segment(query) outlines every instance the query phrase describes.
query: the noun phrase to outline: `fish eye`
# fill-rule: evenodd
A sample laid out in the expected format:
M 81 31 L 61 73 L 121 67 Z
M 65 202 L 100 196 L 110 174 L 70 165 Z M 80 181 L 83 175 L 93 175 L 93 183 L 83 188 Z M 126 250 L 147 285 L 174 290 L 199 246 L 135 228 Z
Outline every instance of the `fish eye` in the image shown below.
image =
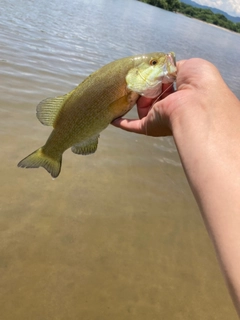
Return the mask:
M 150 65 L 152 65 L 152 66 L 157 64 L 157 60 L 155 59 L 151 59 L 150 61 Z

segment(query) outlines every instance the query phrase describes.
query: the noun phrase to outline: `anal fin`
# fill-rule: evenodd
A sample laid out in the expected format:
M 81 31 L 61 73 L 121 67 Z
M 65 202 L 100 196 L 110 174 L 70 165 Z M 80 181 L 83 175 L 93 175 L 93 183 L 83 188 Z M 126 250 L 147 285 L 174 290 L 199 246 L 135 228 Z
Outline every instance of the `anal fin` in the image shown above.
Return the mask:
M 98 143 L 98 139 L 100 135 L 98 134 L 99 135 L 92 136 L 90 139 L 86 140 L 83 141 L 79 143 L 74 145 L 71 149 L 73 153 L 77 154 L 86 155 L 94 153 L 97 149 Z

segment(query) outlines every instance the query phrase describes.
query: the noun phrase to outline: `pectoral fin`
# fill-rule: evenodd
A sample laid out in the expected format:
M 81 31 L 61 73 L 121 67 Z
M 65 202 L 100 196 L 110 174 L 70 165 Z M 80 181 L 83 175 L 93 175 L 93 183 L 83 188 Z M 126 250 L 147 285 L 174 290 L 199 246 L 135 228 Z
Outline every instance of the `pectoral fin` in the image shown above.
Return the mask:
M 100 135 L 98 135 L 100 134 L 96 135 L 87 140 L 83 141 L 80 143 L 74 145 L 71 149 L 73 153 L 78 154 L 86 155 L 94 153 L 97 149 L 98 143 L 98 139 Z

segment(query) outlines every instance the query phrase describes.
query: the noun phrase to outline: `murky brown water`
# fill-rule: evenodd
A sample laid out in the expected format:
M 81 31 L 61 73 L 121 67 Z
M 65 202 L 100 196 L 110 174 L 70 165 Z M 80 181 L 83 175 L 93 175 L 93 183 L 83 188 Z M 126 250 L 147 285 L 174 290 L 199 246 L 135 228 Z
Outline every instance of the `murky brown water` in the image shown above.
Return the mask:
M 44 143 L 52 129 L 40 125 L 35 116 L 35 105 L 43 98 L 65 93 L 71 89 L 87 75 L 109 61 L 121 57 L 140 52 L 174 50 L 180 58 L 199 56 L 209 59 L 217 64 L 231 88 L 239 97 L 238 78 L 239 36 L 178 15 L 162 11 L 135 1 L 82 1 L 74 0 L 70 3 L 63 1 L 42 2 L 9 0 L 3 1 L 0 13 L 0 132 L 1 136 L 0 171 L 1 182 L 0 203 L 0 320 L 7 320 L 88 320 L 159 319 L 170 320 L 237 319 L 236 315 L 219 269 L 212 246 L 204 227 L 198 210 L 186 180 L 173 142 L 171 138 L 161 139 L 140 136 L 123 132 L 111 126 L 101 134 L 98 150 L 95 155 L 84 157 L 78 156 L 68 151 L 64 155 L 61 176 L 53 182 L 46 170 L 24 170 L 16 167 L 17 162 Z M 230 46 L 232 50 L 231 60 L 227 54 Z M 221 41 L 216 40 L 221 34 Z

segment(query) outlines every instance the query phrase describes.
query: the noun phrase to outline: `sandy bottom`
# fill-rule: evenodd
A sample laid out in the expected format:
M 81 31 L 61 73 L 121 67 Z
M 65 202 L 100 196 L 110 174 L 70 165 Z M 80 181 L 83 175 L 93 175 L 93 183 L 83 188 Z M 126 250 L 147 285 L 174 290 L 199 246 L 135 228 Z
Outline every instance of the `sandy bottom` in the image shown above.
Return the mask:
M 17 162 L 44 142 L 49 130 L 37 124 L 34 115 L 28 114 L 26 123 L 36 123 L 36 127 L 30 128 L 26 125 L 21 128 L 12 126 L 2 132 L 2 145 L 0 174 L 1 178 L 0 209 L 0 300 L 1 320 L 53 320 L 100 319 L 109 320 L 136 319 L 141 320 L 176 319 L 191 320 L 214 319 L 221 320 L 237 318 L 216 261 L 212 246 L 207 235 L 194 200 L 187 183 L 172 141 L 129 135 L 111 127 L 103 133 L 99 145 L 99 149 L 95 155 L 86 157 L 77 156 L 68 151 L 64 156 L 62 173 L 54 182 L 44 169 L 25 170 L 16 167 Z M 6 118 L 3 124 L 10 120 Z

